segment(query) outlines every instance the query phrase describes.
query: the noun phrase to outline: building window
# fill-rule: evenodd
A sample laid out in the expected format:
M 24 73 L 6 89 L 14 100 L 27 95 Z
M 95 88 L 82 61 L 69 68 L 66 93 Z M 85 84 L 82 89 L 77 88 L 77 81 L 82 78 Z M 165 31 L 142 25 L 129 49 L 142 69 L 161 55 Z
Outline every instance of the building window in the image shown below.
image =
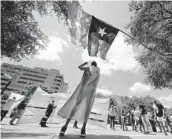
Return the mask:
M 62 79 L 64 77 L 60 76 L 56 76 L 56 78 L 58 78 Z
M 1 78 L 1 80 L 8 81 L 9 81 L 9 79 Z
M 29 72 L 32 73 L 40 74 L 48 76 L 48 74 L 47 73 L 43 73 L 31 70 L 28 70 L 24 69 L 23 71 Z
M 14 69 L 21 70 L 21 68 L 20 68 L 16 68 Z
M 4 90 L 9 91 L 19 91 L 17 89 L 7 88 Z M 5 88 L 0 88 L 3 90 Z
M 4 65 L 1 66 L 4 67 L 8 67 L 10 66 Z
M 60 82 L 62 81 L 58 79 L 54 79 L 54 81 L 56 81 Z
M 46 77 L 36 75 L 26 74 L 28 73 L 23 73 L 23 75 L 31 76 L 32 77 L 36 77 L 44 79 L 46 79 Z
M 16 71 L 8 70 L 7 71 L 7 72 L 14 73 L 16 73 Z
M 28 82 L 21 81 L 17 81 L 17 82 L 22 84 L 26 84 Z
M 6 85 L 6 83 L 2 83 L 1 81 L 1 85 Z
M 53 89 L 59 90 L 59 87 L 50 87 Z
M 22 79 L 34 81 L 43 83 L 45 81 L 35 79 L 23 77 L 20 77 L 20 79 Z

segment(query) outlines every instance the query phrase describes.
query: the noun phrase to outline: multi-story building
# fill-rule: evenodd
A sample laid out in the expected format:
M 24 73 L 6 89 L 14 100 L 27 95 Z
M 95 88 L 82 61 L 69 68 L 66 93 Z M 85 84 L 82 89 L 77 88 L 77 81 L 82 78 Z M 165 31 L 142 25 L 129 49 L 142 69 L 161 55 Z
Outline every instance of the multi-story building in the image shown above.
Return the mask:
M 58 93 L 60 92 L 67 93 L 68 87 L 68 82 L 65 82 L 64 79 L 63 75 L 60 74 L 59 70 L 53 69 L 47 69 L 36 67 L 32 68 L 26 67 L 19 65 L 15 65 L 4 63 L 1 66 L 1 93 L 10 81 L 9 77 L 5 75 L 17 75 L 15 79 L 15 77 L 13 77 L 11 82 L 9 86 L 7 87 L 3 93 L 3 94 L 7 94 L 11 92 L 19 93 L 19 94 L 30 84 L 32 84 L 37 86 L 41 86 L 54 93 Z

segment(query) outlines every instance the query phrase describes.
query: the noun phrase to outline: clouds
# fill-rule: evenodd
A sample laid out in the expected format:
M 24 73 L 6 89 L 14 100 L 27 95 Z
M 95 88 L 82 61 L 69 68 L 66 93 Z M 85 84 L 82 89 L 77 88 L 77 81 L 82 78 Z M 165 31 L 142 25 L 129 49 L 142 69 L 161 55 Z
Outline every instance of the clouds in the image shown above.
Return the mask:
M 59 55 L 60 54 L 64 53 L 64 48 L 62 47 L 68 47 L 68 43 L 64 41 L 64 40 L 59 37 L 54 36 L 50 36 L 52 37 L 49 37 L 50 41 L 46 49 L 43 50 L 39 50 L 39 54 L 34 57 L 41 60 L 53 61 L 57 61 L 61 63 L 62 63 L 62 60 Z
M 127 45 L 124 41 L 124 39 L 123 34 L 119 32 L 111 46 L 107 54 L 107 60 L 105 61 L 98 57 L 92 57 L 88 56 L 88 54 L 87 50 L 83 50 L 82 55 L 81 53 L 82 59 L 83 61 L 96 60 L 101 70 L 101 74 L 109 76 L 111 75 L 113 71 L 119 71 L 117 70 L 126 71 L 135 72 L 139 70 L 140 67 L 138 63 L 135 59 L 136 53 L 135 54 L 131 45 Z
M 151 91 L 151 87 L 148 85 L 143 84 L 139 82 L 137 82 L 133 84 L 134 85 L 130 87 L 129 90 L 130 91 L 130 95 L 148 95 L 150 92 Z
M 112 91 L 109 90 L 104 88 L 102 89 L 98 88 L 97 87 L 96 92 L 104 96 L 109 96 L 113 94 Z
M 172 108 L 172 94 L 166 95 L 168 94 L 168 90 L 167 92 L 161 92 L 161 96 L 159 97 L 160 96 L 156 96 L 158 95 L 158 91 L 156 90 L 157 91 L 153 90 L 153 88 L 151 86 L 143 84 L 144 83 L 137 82 L 133 84 L 129 89 L 129 91 L 128 95 L 131 96 L 144 96 L 148 95 L 153 96 L 160 101 L 161 101 L 161 102 L 165 107 Z
M 168 97 L 162 96 L 158 98 L 164 106 L 170 108 L 171 107 L 172 109 L 172 95 L 170 94 L 171 95 L 166 96 Z

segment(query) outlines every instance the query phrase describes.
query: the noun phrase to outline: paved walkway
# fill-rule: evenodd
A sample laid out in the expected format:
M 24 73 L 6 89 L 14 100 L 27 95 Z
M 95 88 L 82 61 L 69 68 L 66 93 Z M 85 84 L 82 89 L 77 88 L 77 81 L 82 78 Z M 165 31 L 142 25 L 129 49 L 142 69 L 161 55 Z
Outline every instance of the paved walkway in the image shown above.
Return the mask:
M 1 138 L 4 139 L 78 139 L 80 138 L 79 133 L 80 135 L 80 130 L 78 129 L 73 129 L 71 124 L 66 132 L 66 136 L 64 137 L 58 137 L 58 134 L 62 125 L 61 124 L 57 125 L 49 125 L 49 127 L 47 128 L 41 128 L 41 127 L 37 125 L 33 125 L 29 124 L 31 125 L 13 125 L 15 126 L 7 125 L 1 125 Z M 87 128 L 87 135 L 85 139 L 172 139 L 172 134 L 168 132 L 168 136 L 166 136 L 162 133 L 159 133 L 146 135 L 129 130 L 130 131 L 121 131 L 121 130 L 118 126 L 117 129 L 114 131 L 107 129 L 101 128 L 96 126 L 88 125 Z M 81 125 L 78 126 L 81 127 Z

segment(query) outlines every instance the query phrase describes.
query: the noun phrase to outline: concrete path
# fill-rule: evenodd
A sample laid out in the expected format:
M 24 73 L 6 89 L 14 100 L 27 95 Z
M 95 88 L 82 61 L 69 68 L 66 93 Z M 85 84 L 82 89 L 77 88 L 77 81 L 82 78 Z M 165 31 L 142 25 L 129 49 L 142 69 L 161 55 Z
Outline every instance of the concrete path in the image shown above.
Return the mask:
M 59 137 L 58 134 L 61 128 L 62 124 L 56 125 L 49 125 L 49 127 L 47 128 L 42 128 L 38 125 L 35 125 L 31 124 L 29 125 L 13 125 L 15 126 L 7 125 L 1 125 L 1 138 L 4 139 L 80 139 L 80 129 L 73 129 L 71 124 L 66 132 L 66 136 L 64 137 Z M 99 127 L 91 125 L 88 125 L 87 128 L 87 132 L 86 130 L 87 135 L 85 139 L 172 139 L 172 134 L 168 132 L 168 136 L 166 136 L 162 133 L 160 133 L 145 135 L 141 133 L 135 132 L 129 129 L 129 131 L 121 131 L 121 130 L 118 126 L 115 131 L 113 131 L 108 128 L 106 129 Z M 78 126 L 81 127 L 81 125 Z

